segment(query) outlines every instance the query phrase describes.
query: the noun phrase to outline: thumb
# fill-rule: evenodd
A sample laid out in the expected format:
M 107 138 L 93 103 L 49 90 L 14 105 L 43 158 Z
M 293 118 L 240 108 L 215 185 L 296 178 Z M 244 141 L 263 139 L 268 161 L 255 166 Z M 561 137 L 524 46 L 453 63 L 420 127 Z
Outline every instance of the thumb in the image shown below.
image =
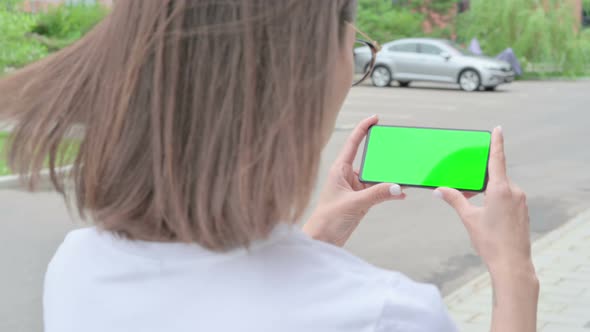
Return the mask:
M 472 207 L 471 203 L 468 200 L 462 193 L 457 190 L 449 188 L 438 188 L 432 193 L 437 197 L 442 199 L 452 207 L 457 212 L 461 219 L 464 219 L 468 212 Z
M 359 200 L 365 207 L 369 208 L 375 205 L 386 201 L 393 200 L 400 200 L 405 198 L 402 188 L 398 184 L 394 184 L 380 183 L 382 184 L 377 184 L 361 191 L 357 192 Z

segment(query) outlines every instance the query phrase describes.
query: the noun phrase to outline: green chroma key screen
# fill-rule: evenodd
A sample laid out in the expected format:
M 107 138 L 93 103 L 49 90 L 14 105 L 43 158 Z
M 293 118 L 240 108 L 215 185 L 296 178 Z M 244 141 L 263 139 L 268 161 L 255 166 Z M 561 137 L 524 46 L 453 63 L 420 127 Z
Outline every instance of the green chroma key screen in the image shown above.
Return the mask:
M 424 187 L 448 187 L 466 191 L 484 191 L 486 184 L 486 178 L 491 139 L 491 133 L 486 131 L 476 131 L 445 129 L 406 127 L 382 126 L 377 125 L 370 128 L 367 138 L 360 177 L 361 181 L 371 183 L 394 183 L 402 185 Z

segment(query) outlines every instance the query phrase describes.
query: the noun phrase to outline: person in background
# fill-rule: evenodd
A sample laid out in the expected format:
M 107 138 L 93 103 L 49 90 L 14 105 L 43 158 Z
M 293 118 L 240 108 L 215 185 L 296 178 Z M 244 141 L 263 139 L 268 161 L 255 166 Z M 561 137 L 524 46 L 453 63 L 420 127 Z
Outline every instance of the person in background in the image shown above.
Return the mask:
M 352 167 L 358 147 L 377 117 L 368 118 L 357 125 L 331 169 L 317 206 L 301 231 L 295 226 L 308 206 L 316 180 L 321 152 L 331 136 L 339 110 L 352 85 L 355 0 L 141 0 L 118 0 L 109 16 L 78 43 L 0 80 L 0 115 L 15 124 L 9 155 L 12 166 L 35 188 L 43 164 L 48 160 L 53 183 L 95 226 L 69 232 L 48 267 L 43 294 L 45 332 L 268 331 L 457 331 L 435 286 L 414 282 L 402 274 L 373 266 L 341 249 L 371 207 L 392 200 L 392 211 L 406 196 L 398 184 L 363 185 Z M 528 212 L 524 193 L 507 178 L 502 131 L 498 127 L 493 133 L 489 180 L 484 206 L 474 206 L 458 191 L 442 187 L 433 192 L 456 210 L 491 275 L 494 291 L 492 331 L 534 332 L 539 286 L 531 259 Z M 67 144 L 77 144 L 77 157 L 68 175 L 58 171 Z M 82 137 L 77 143 L 71 141 L 72 132 Z

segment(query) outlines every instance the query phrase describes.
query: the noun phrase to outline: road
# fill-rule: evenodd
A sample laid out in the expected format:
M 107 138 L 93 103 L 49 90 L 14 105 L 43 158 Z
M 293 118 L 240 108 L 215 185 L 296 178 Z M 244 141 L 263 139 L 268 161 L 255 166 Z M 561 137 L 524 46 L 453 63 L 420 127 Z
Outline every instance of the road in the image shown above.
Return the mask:
M 590 133 L 590 81 L 519 82 L 502 88 L 497 92 L 465 93 L 448 87 L 426 84 L 407 89 L 394 87 L 381 89 L 364 86 L 353 89 L 338 119 L 337 129 L 324 154 L 319 184 L 352 128 L 358 121 L 373 114 L 379 114 L 382 124 L 482 129 L 490 129 L 497 125 L 504 126 L 509 174 L 528 194 L 534 239 L 557 227 L 590 206 Z M 408 199 L 403 202 L 388 202 L 372 210 L 347 245 L 349 250 L 376 265 L 401 271 L 420 281 L 434 282 L 447 294 L 483 270 L 481 262 L 472 250 L 466 233 L 453 211 L 442 202 L 434 199 L 428 190 L 407 189 Z M 41 330 L 41 295 L 43 274 L 48 261 L 67 231 L 80 225 L 71 221 L 60 198 L 52 193 L 28 194 L 12 191 L 0 191 L 1 231 L 0 272 L 0 331 L 35 332 Z

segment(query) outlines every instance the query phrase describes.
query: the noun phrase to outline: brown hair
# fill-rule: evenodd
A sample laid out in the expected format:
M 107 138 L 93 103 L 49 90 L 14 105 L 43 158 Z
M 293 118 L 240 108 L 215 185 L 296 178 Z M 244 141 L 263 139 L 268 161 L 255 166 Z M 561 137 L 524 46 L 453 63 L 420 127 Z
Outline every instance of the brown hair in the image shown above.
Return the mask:
M 10 165 L 26 179 L 30 189 L 34 189 L 45 161 L 49 160 L 52 181 L 57 190 L 66 196 L 65 177 L 56 170 L 65 163 L 63 144 L 73 144 L 66 138 L 77 129 L 81 134 L 77 157 L 68 175 L 73 181 L 77 208 L 81 215 L 89 214 L 101 227 L 134 239 L 195 242 L 213 250 L 227 250 L 266 236 L 279 221 L 294 222 L 308 205 L 320 158 L 325 95 L 329 84 L 330 59 L 335 52 L 341 52 L 344 21 L 352 19 L 355 2 L 350 0 L 141 0 L 119 0 L 108 17 L 79 42 L 0 81 L 0 115 L 16 122 L 9 155 Z

